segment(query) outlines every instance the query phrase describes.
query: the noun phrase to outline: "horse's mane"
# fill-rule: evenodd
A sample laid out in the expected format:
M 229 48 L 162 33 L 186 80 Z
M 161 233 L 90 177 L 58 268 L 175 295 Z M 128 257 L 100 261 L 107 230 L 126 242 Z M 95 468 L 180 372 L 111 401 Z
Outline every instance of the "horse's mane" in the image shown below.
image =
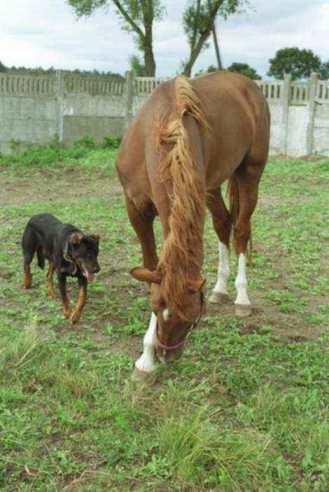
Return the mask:
M 158 269 L 162 275 L 162 284 L 164 297 L 169 306 L 182 316 L 184 316 L 183 296 L 186 292 L 188 280 L 194 279 L 200 272 L 203 256 L 203 230 L 205 214 L 205 191 L 204 178 L 197 168 L 196 162 L 191 152 L 188 133 L 184 123 L 184 115 L 191 115 L 200 127 L 207 127 L 206 118 L 201 106 L 200 100 L 187 78 L 180 76 L 174 80 L 174 93 L 175 99 L 174 118 L 167 122 L 160 134 L 160 153 L 161 157 L 160 172 L 162 180 L 170 180 L 172 188 L 171 197 L 171 208 L 169 220 L 169 233 L 163 245 L 159 260 Z

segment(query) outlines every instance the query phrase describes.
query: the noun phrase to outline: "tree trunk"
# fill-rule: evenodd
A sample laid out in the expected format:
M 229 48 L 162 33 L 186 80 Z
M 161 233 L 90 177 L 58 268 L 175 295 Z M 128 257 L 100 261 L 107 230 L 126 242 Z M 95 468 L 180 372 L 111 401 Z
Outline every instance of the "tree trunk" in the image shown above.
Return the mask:
M 144 52 L 144 58 L 145 72 L 145 76 L 152 77 L 154 77 L 156 72 L 156 65 L 153 52 L 152 45 L 148 44 L 147 45 L 145 41 Z
M 198 41 L 193 49 L 191 49 L 190 56 L 188 61 L 185 65 L 183 72 L 183 74 L 189 77 L 191 76 L 192 69 L 194 64 L 198 57 L 205 43 L 211 32 L 211 25 L 209 29 L 209 30 L 205 31 L 200 37 Z
M 143 43 L 144 59 L 145 72 L 145 76 L 151 77 L 155 77 L 156 70 L 156 66 L 153 49 L 153 10 L 150 5 L 149 8 L 144 10 L 143 13 L 145 32 Z
M 224 69 L 223 68 L 219 48 L 218 41 L 215 24 L 213 24 L 213 30 L 212 28 L 213 36 L 214 45 L 216 56 L 218 68 L 220 70 Z
M 223 69 L 222 65 L 219 48 L 217 35 L 215 22 L 214 20 L 212 27 L 213 39 L 216 57 L 217 61 L 218 69 L 221 70 Z M 208 0 L 208 5 L 209 11 L 211 8 L 211 0 Z
M 191 52 L 190 57 L 188 61 L 185 65 L 184 67 L 183 74 L 188 77 L 191 77 L 191 74 L 193 66 L 198 56 L 199 52 L 199 50 L 196 50 L 196 49 Z
M 209 14 L 209 21 L 207 22 L 207 26 L 198 39 L 194 45 L 190 47 L 190 56 L 187 62 L 184 67 L 183 74 L 190 77 L 192 70 L 193 66 L 201 51 L 205 43 L 209 37 L 212 32 L 214 24 L 218 11 L 224 0 L 216 0 L 213 7 L 211 12 Z

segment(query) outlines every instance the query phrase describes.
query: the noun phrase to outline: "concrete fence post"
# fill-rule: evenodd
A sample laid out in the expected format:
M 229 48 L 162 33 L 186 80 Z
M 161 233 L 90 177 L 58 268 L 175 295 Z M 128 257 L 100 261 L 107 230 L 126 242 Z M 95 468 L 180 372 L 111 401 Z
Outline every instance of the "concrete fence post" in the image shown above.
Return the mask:
M 60 143 L 63 143 L 64 139 L 64 82 L 64 73 L 60 70 L 56 70 L 56 88 L 57 110 L 57 124 L 58 138 Z
M 126 108 L 125 123 L 125 127 L 126 129 L 129 125 L 133 117 L 133 109 L 134 87 L 134 79 L 133 72 L 131 71 L 127 71 L 125 75 L 126 81 Z
M 282 100 L 282 125 L 281 142 L 281 146 L 283 154 L 287 156 L 288 147 L 288 143 L 289 121 L 289 106 L 290 102 L 291 80 L 291 74 L 285 74 L 283 83 Z
M 306 139 L 306 151 L 308 156 L 312 155 L 313 151 L 314 137 L 314 127 L 316 107 L 316 103 L 317 91 L 319 76 L 317 73 L 313 72 L 309 80 L 309 94 L 308 115 L 308 119 Z

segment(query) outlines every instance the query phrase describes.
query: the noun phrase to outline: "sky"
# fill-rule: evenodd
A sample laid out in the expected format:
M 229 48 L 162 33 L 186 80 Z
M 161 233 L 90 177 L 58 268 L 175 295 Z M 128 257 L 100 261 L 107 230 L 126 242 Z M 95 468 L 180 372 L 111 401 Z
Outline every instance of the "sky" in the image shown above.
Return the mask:
M 73 69 L 109 71 L 123 73 L 129 68 L 129 57 L 137 52 L 132 35 L 122 30 L 122 24 L 112 8 L 100 9 L 89 18 L 78 19 L 66 0 L 1 0 L 0 5 L 0 59 L 6 66 L 47 67 L 53 66 L 57 69 Z M 260 75 L 265 76 L 269 66 L 269 60 L 279 48 L 296 46 L 300 48 L 312 49 L 324 61 L 329 61 L 329 0 L 249 0 L 249 8 L 245 12 L 233 15 L 226 21 L 220 18 L 217 23 L 217 29 L 224 68 L 235 62 L 249 63 Z M 156 24 L 154 31 L 154 47 L 157 66 L 157 75 L 162 77 L 174 75 L 178 72 L 182 61 L 188 57 L 188 47 L 181 23 L 182 12 L 188 0 L 163 0 L 167 14 L 162 21 Z M 215 63 L 215 54 L 211 42 L 209 48 L 202 52 L 195 66 L 195 70 L 203 69 Z

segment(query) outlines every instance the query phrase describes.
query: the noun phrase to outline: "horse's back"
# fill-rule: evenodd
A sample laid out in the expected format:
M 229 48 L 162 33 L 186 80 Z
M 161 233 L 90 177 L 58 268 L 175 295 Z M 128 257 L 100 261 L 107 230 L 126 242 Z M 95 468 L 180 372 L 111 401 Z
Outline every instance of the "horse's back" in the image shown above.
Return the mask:
M 239 74 L 223 71 L 202 76 L 191 80 L 192 87 L 199 98 L 210 129 L 202 134 L 207 179 L 210 187 L 224 181 L 240 163 L 246 155 L 248 150 L 253 149 L 257 160 L 265 162 L 267 157 L 269 136 L 269 113 L 266 100 L 255 82 Z M 156 88 L 138 112 L 126 133 L 121 146 L 117 162 L 117 166 L 120 178 L 126 189 L 134 187 L 134 193 L 141 189 L 149 195 L 151 191 L 146 162 L 152 160 L 158 146 L 159 130 L 172 118 L 176 111 L 175 87 L 173 79 L 161 84 Z
M 242 75 L 224 71 L 210 74 L 192 79 L 192 85 L 199 96 L 209 123 L 210 131 L 205 137 L 205 161 L 207 169 L 207 178 L 208 188 L 215 187 L 228 178 L 246 157 L 252 153 L 252 159 L 264 166 L 268 155 L 270 123 L 268 104 L 261 91 L 255 82 Z

